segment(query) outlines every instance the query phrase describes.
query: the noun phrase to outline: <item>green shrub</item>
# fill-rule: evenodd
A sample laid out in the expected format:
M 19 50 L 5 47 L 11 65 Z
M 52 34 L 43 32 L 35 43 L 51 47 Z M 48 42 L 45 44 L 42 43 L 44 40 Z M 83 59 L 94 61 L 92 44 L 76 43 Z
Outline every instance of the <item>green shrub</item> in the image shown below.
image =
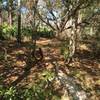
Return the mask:
M 0 98 L 2 98 L 2 100 L 17 100 L 15 95 L 16 93 L 16 89 L 14 87 L 6 88 L 1 85 L 0 86 Z
M 68 41 L 64 41 L 61 43 L 60 52 L 62 56 L 63 54 L 64 59 L 66 60 L 68 58 L 69 54 L 69 46 Z
M 49 38 L 53 38 L 54 36 L 54 35 L 53 31 L 38 31 L 37 33 L 39 37 Z
M 28 37 L 32 36 L 32 29 L 29 27 L 23 27 L 22 30 L 22 36 L 24 36 Z
M 4 60 L 5 58 L 4 53 L 2 52 L 0 52 L 0 60 Z
M 37 82 L 32 85 L 32 86 L 24 88 L 20 88 L 16 89 L 18 88 L 11 86 L 13 87 L 5 88 L 1 85 L 0 86 L 0 100 L 47 100 L 45 99 L 50 100 L 60 100 L 60 98 L 57 94 L 57 93 L 54 92 L 54 87 L 53 89 L 52 85 L 50 85 L 52 81 L 54 78 L 54 73 L 50 71 L 45 70 L 45 72 L 44 70 L 41 74 L 41 77 L 37 79 Z
M 16 89 L 13 87 L 9 87 L 11 88 L 6 89 L 4 94 L 4 98 L 7 100 L 15 100 L 16 98 Z
M 10 26 L 6 23 L 5 22 L 2 26 L 2 35 L 6 38 L 8 38 L 15 37 L 17 32 L 17 27 L 15 25 L 11 26 Z

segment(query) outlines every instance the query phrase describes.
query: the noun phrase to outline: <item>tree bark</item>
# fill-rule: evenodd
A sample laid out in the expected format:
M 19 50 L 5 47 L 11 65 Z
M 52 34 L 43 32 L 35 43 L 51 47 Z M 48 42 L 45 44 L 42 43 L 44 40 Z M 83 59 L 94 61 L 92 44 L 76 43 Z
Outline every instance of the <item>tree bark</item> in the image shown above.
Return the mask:
M 20 45 L 21 41 L 21 13 L 20 9 L 21 3 L 20 5 L 20 0 L 18 0 L 18 32 L 17 37 L 17 41 Z
M 21 43 L 21 14 L 22 13 L 18 12 L 18 28 L 17 41 L 19 43 Z
M 13 18 L 11 8 L 8 12 L 8 22 L 11 27 L 13 23 Z
M 0 9 L 0 27 L 2 24 L 2 9 Z
M 9 0 L 8 5 L 8 22 L 11 27 L 13 24 L 13 0 Z

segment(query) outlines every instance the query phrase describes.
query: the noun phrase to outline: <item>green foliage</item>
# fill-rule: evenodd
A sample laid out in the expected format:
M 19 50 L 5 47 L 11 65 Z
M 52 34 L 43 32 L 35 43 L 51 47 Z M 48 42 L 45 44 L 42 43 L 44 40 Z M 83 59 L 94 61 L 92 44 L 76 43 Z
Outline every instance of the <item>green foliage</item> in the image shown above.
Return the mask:
M 24 28 L 22 28 L 22 36 L 29 36 L 27 37 L 32 36 L 32 29 L 31 29 L 28 27 Z
M 8 38 L 16 36 L 17 30 L 16 26 L 10 26 L 6 23 L 5 22 L 2 26 L 2 32 L 3 34 L 2 35 L 6 38 Z
M 61 55 L 63 55 L 65 60 L 68 58 L 69 54 L 69 46 L 68 41 L 63 41 L 61 44 L 61 48 L 60 49 Z
M 53 31 L 41 31 L 37 32 L 37 33 L 39 37 L 48 38 L 53 38 L 54 36 L 54 35 Z
M 44 70 L 41 74 L 41 77 L 37 80 L 38 81 L 31 86 L 26 88 L 20 88 L 18 89 L 14 87 L 4 88 L 1 84 L 0 87 L 0 98 L 2 98 L 2 100 L 47 100 L 45 99 L 50 100 L 60 100 L 60 99 L 59 95 L 55 94 L 54 89 L 51 84 L 51 83 L 54 78 L 54 73 L 50 71 L 45 70 L 45 72 Z
M 53 86 L 52 88 L 51 84 L 55 76 L 53 72 L 45 70 L 46 71 L 43 71 L 40 78 L 36 83 L 36 85 L 35 83 L 33 87 L 32 87 L 34 91 L 33 93 L 36 93 L 34 95 L 36 99 L 37 97 L 37 100 L 43 100 L 47 99 L 51 100 L 54 98 L 55 98 L 59 97 L 58 98 L 60 97 L 56 95 L 55 94 L 53 91 Z M 55 100 L 57 99 L 53 99 Z
M 0 52 L 0 60 L 4 60 L 5 59 L 4 54 L 3 52 Z
M 1 47 L 0 56 L 0 60 L 5 60 L 6 53 L 4 48 Z
M 3 31 L 2 33 L 3 28 L 1 24 L 0 27 L 0 40 L 4 40 L 5 39 L 3 35 Z
M 48 30 L 48 28 L 45 28 L 45 27 L 44 28 L 40 28 L 39 30 L 38 29 L 36 33 L 33 33 L 33 30 L 30 27 L 22 28 L 22 35 L 23 37 L 26 36 L 26 37 L 31 37 L 33 35 L 36 38 L 38 39 L 39 37 L 44 37 L 44 38 L 53 38 L 54 37 L 53 31 Z M 34 35 L 33 34 L 34 34 Z
M 2 85 L 0 85 L 0 97 L 4 95 L 3 94 L 5 93 L 5 91 Z
M 44 79 L 47 83 L 47 81 L 52 81 L 54 78 L 54 73 L 50 71 L 45 70 L 47 71 L 43 71 L 42 78 L 43 76 L 43 81 Z
M 13 87 L 8 88 L 6 91 L 5 89 L 4 98 L 10 100 L 14 100 L 16 93 L 16 89 Z
M 2 98 L 2 100 L 18 100 L 14 98 L 17 98 L 15 97 L 16 91 L 17 90 L 13 87 L 7 88 L 4 88 L 1 84 L 0 86 L 0 98 Z

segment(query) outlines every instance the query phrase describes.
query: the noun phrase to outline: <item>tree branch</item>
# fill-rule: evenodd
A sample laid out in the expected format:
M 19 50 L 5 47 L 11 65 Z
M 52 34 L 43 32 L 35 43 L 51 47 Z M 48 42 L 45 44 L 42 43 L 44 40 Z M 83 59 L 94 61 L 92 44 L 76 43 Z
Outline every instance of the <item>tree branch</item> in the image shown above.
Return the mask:
M 41 15 L 40 15 L 38 11 L 37 10 L 37 14 L 41 21 L 42 21 L 54 30 L 57 30 L 48 22 L 50 21 L 45 21 Z
M 56 20 L 56 22 L 53 23 L 56 25 L 57 30 L 59 30 L 59 27 L 57 23 L 57 18 L 56 17 L 52 11 L 51 9 L 50 13 L 53 17 L 54 20 Z

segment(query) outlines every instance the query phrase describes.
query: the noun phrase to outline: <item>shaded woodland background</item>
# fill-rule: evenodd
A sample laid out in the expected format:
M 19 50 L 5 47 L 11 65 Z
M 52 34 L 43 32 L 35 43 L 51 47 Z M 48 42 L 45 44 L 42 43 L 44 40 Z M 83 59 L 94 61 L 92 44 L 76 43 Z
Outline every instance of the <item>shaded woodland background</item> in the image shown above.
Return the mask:
M 99 100 L 100 98 L 100 0 L 0 0 L 0 100 Z

